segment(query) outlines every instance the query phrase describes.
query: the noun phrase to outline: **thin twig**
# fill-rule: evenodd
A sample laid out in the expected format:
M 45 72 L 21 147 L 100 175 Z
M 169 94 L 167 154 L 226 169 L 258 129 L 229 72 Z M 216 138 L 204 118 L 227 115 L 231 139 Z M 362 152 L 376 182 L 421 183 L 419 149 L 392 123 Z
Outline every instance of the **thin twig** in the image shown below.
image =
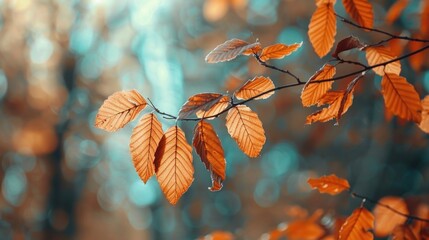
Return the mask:
M 378 201 L 367 197 L 354 192 L 351 193 L 352 196 L 372 203 L 376 205 L 378 205 L 388 209 L 393 212 L 399 215 L 406 217 L 406 218 L 416 220 L 425 222 L 429 222 L 429 219 L 422 218 L 415 216 L 407 214 L 405 214 L 397 210 L 386 204 L 382 203 Z
M 371 28 L 362 26 L 355 23 L 335 13 L 335 14 L 341 21 L 357 28 L 358 28 L 374 32 L 386 35 L 390 37 L 391 39 L 388 40 L 395 39 L 401 39 L 410 41 L 425 42 L 429 42 L 429 40 L 414 38 L 409 37 L 405 36 L 401 36 L 395 35 L 379 29 Z
M 267 64 L 266 62 L 261 60 L 259 55 L 258 54 L 254 54 L 255 59 L 259 62 L 259 64 L 265 67 L 273 69 L 279 71 L 288 75 L 294 78 L 297 82 L 298 83 L 302 83 L 302 81 L 294 74 L 288 70 L 278 68 L 278 67 L 271 65 Z

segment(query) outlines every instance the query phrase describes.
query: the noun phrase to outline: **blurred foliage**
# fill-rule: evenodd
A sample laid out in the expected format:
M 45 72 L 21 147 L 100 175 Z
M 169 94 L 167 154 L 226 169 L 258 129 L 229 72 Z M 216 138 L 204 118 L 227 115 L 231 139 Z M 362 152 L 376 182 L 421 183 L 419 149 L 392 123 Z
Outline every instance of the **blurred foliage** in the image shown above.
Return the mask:
M 274 0 L 270 1 L 248 0 L 122 0 L 0 0 L 0 178 L 1 184 L 0 207 L 0 237 L 7 239 L 192 239 L 216 230 L 230 231 L 246 239 L 255 239 L 287 218 L 288 209 L 297 205 L 312 211 L 318 208 L 330 209 L 339 213 L 351 212 L 360 202 L 345 197 L 332 198 L 311 192 L 306 178 L 331 173 L 348 178 L 357 191 L 378 199 L 386 195 L 416 196 L 428 202 L 429 182 L 429 138 L 413 124 L 403 124 L 395 119 L 385 122 L 383 101 L 378 91 L 381 79 L 373 74 L 357 89 L 354 105 L 336 127 L 331 124 L 304 125 L 305 118 L 313 109 L 302 109 L 299 97 L 300 89 L 289 89 L 275 94 L 275 98 L 250 105 L 261 117 L 268 139 L 261 157 L 250 160 L 240 152 L 223 127 L 223 118 L 214 121 L 225 150 L 227 162 L 227 178 L 222 191 L 214 193 L 207 190 L 210 180 L 202 163 L 194 155 L 195 182 L 176 207 L 170 206 L 162 197 L 157 182 L 152 179 L 145 185 L 136 174 L 130 159 L 128 143 L 135 122 L 117 133 L 109 134 L 93 127 L 96 111 L 107 96 L 119 90 L 135 89 L 152 100 L 157 107 L 168 113 L 176 113 L 188 96 L 200 92 L 232 91 L 243 81 L 263 74 L 278 82 L 294 80 L 262 67 L 254 59 L 240 58 L 233 62 L 214 65 L 205 64 L 204 56 L 219 43 L 234 37 L 253 41 L 257 39 L 265 45 L 277 42 L 289 44 L 303 41 L 303 47 L 286 59 L 276 60 L 275 65 L 292 70 L 303 79 L 308 79 L 323 63 L 311 49 L 307 36 L 307 28 L 314 5 L 313 1 Z M 409 32 L 417 28 L 419 1 L 412 0 L 396 24 L 384 27 L 383 20 L 387 7 L 394 1 L 379 0 L 374 2 L 376 25 L 390 32 Z M 402 69 L 421 95 L 429 93 L 429 69 L 415 73 L 407 63 Z M 344 24 L 339 26 L 336 40 L 355 34 L 365 41 L 376 42 L 379 36 L 360 31 Z M 164 131 L 175 122 L 163 120 Z M 191 130 L 193 123 L 183 123 L 182 128 Z M 338 14 L 345 15 L 341 5 L 336 4 Z M 352 65 L 342 71 L 354 70 Z

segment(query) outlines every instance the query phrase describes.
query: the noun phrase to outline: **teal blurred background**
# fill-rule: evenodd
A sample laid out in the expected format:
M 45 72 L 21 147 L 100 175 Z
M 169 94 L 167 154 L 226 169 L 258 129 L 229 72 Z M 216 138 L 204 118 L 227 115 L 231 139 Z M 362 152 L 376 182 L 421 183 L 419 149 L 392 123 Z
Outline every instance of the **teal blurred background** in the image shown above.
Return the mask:
M 267 100 L 248 104 L 259 115 L 265 127 L 267 142 L 260 157 L 252 160 L 243 155 L 224 129 L 224 116 L 212 121 L 224 146 L 227 162 L 227 178 L 221 192 L 212 193 L 207 189 L 210 185 L 209 174 L 194 152 L 195 182 L 176 206 L 170 206 L 164 198 L 154 177 L 145 185 L 137 175 L 131 162 L 128 144 L 135 121 L 118 132 L 108 133 L 95 128 L 93 124 L 97 110 L 108 96 L 116 91 L 136 89 L 164 112 L 176 113 L 189 96 L 202 92 L 231 92 L 246 80 L 258 75 L 270 76 L 278 86 L 295 80 L 262 67 L 254 59 L 242 57 L 230 62 L 211 65 L 204 62 L 205 55 L 217 45 L 231 38 L 240 38 L 252 42 L 258 39 L 264 46 L 279 42 L 287 44 L 303 41 L 303 47 L 285 59 L 272 61 L 277 66 L 287 69 L 306 80 L 327 61 L 317 57 L 308 41 L 306 32 L 310 17 L 315 8 L 314 1 L 272 0 L 121 0 L 0 0 L 0 7 L 0 226 L 0 239 L 194 239 L 216 230 L 231 231 L 242 239 L 256 239 L 279 224 L 288 220 L 287 209 L 299 205 L 311 211 L 320 208 L 326 209 L 327 216 L 349 214 L 360 202 L 345 195 L 334 197 L 320 195 L 311 191 L 306 182 L 307 178 L 334 173 L 349 180 L 357 192 L 376 198 L 387 195 L 412 196 L 426 200 L 429 189 L 429 158 L 428 137 L 413 124 L 385 120 L 383 99 L 379 93 L 380 78 L 370 73 L 356 91 L 353 106 L 336 127 L 333 122 L 305 126 L 305 116 L 316 109 L 304 109 L 300 102 L 300 88 L 283 90 Z M 384 13 L 393 1 L 374 1 L 376 26 L 395 33 L 416 30 L 419 1 L 412 1 L 396 24 L 390 27 L 383 26 Z M 417 73 L 404 61 L 403 73 L 423 97 L 429 92 L 429 72 L 427 68 Z M 379 41 L 381 37 L 338 23 L 337 41 L 352 34 L 369 43 Z M 191 141 L 194 123 L 188 122 L 180 124 Z M 340 72 L 354 71 L 356 66 L 345 66 Z M 163 120 L 164 131 L 175 121 Z M 340 15 L 346 15 L 340 3 L 336 8 Z M 341 81 L 336 86 L 343 89 L 347 81 Z M 355 57 L 350 53 L 351 58 L 363 60 L 364 56 Z

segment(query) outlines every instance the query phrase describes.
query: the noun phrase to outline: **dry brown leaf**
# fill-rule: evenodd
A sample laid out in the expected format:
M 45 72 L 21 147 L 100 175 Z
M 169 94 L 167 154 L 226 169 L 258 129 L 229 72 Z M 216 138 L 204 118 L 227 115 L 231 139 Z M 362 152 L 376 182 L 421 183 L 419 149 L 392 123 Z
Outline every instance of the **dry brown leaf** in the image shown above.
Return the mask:
M 343 4 L 346 11 L 352 18 L 355 21 L 360 25 L 364 27 L 371 28 L 373 27 L 374 18 L 373 13 L 373 8 L 371 4 L 368 0 L 342 0 Z
M 401 14 L 408 4 L 409 0 L 397 0 L 389 9 L 386 14 L 386 15 L 385 19 L 388 24 L 391 24 L 397 20 Z
M 222 94 L 214 93 L 201 93 L 192 96 L 188 98 L 187 102 L 182 106 L 179 112 L 179 119 L 182 119 L 187 117 L 198 112 L 199 111 L 206 111 L 208 110 L 221 100 L 223 96 Z
M 366 58 L 368 62 L 369 65 L 372 66 L 386 62 L 387 62 L 396 58 L 396 56 L 393 56 L 390 49 L 384 46 L 375 46 L 373 47 L 369 47 L 365 48 L 366 54 Z M 377 74 L 381 76 L 382 76 L 386 73 L 395 73 L 399 75 L 401 71 L 401 65 L 399 61 L 395 61 L 395 62 L 390 63 L 385 66 L 381 66 L 373 68 L 373 71 Z
M 231 39 L 219 45 L 206 56 L 205 61 L 208 63 L 215 63 L 229 61 L 236 58 L 237 56 L 241 54 L 245 51 L 249 49 L 251 49 L 258 45 L 261 45 L 258 42 L 251 44 L 243 40 L 237 39 Z
M 151 176 L 155 173 L 155 167 L 154 163 L 155 157 L 155 153 L 159 143 L 163 135 L 162 127 L 161 124 L 156 117 L 154 113 L 143 116 L 138 124 L 134 129 L 130 141 L 130 150 L 134 166 L 140 178 L 141 178 L 145 184 Z
M 195 147 L 196 151 L 205 165 L 206 169 L 210 172 L 212 183 L 211 191 L 219 191 L 222 187 L 222 182 L 225 180 L 226 162 L 223 149 L 219 138 L 213 128 L 209 123 L 202 120 L 196 126 L 194 130 L 193 146 Z
M 346 97 L 346 100 L 344 101 L 343 110 L 341 115 L 345 114 L 353 102 L 353 92 L 351 92 L 346 96 L 345 91 L 329 91 L 319 100 L 319 104 L 329 104 L 331 105 L 312 114 L 308 116 L 307 115 L 306 124 L 311 124 L 318 121 L 321 122 L 326 122 L 333 119 L 333 118 L 337 118 L 341 107 L 343 97 Z
M 400 118 L 415 122 L 419 124 L 421 122 L 422 112 L 422 106 L 420 101 L 420 97 L 414 88 L 414 86 L 407 82 L 406 78 L 390 73 L 386 73 L 383 78 L 381 83 L 382 91 L 386 107 L 394 114 L 400 117 Z
M 276 44 L 269 46 L 265 47 L 262 51 L 260 55 L 260 59 L 265 62 L 266 61 L 270 59 L 279 59 L 284 58 L 284 57 L 289 55 L 298 49 L 302 46 L 302 42 L 293 44 L 289 45 L 281 44 Z
M 364 208 L 361 207 L 353 211 L 352 215 L 348 217 L 343 225 L 340 230 L 339 236 L 339 240 L 373 240 L 373 234 L 369 231 L 374 228 L 374 217 L 371 212 Z
M 374 230 L 376 237 L 385 237 L 392 233 L 395 227 L 403 224 L 406 222 L 407 218 L 396 213 L 378 204 L 373 210 L 375 222 L 375 226 Z M 409 212 L 406 203 L 403 198 L 391 196 L 386 196 L 379 200 L 380 203 L 387 205 L 401 213 L 405 214 L 409 214 Z
M 342 52 L 357 48 L 360 50 L 364 45 L 358 38 L 353 36 L 348 36 L 350 37 L 345 38 L 338 42 L 337 46 L 333 54 L 332 55 L 333 57 L 338 58 L 338 54 Z
M 194 173 L 194 169 L 192 163 L 192 148 L 186 141 L 184 132 L 177 126 L 173 126 L 166 131 L 158 146 L 155 156 L 156 175 L 161 188 L 166 198 L 171 204 L 175 205 L 180 198 L 188 189 L 191 185 L 194 179 L 193 175 Z
M 262 94 L 262 93 L 275 88 L 275 87 L 271 79 L 268 77 L 259 76 L 247 81 L 243 86 L 234 93 L 234 95 L 237 99 L 246 100 Z M 266 99 L 275 93 L 272 91 L 255 98 L 256 99 Z
M 210 116 L 215 116 L 219 114 L 227 108 L 230 104 L 230 97 L 228 96 L 222 96 L 217 103 L 216 103 L 206 110 L 198 110 L 196 113 L 197 117 L 201 118 L 205 117 L 209 117 L 208 120 L 215 118 Z
M 419 239 L 415 234 L 412 229 L 410 225 L 403 224 L 405 225 L 399 225 L 395 227 L 392 233 L 392 240 L 419 240 Z
M 303 106 L 308 107 L 318 103 L 319 99 L 323 97 L 332 87 L 333 81 L 329 81 L 318 83 L 311 83 L 311 82 L 334 78 L 333 77 L 336 72 L 336 68 L 329 64 L 325 64 L 322 68 L 317 71 L 307 82 L 304 87 L 301 94 L 301 98 Z
M 426 133 L 429 133 L 429 95 L 428 95 L 421 101 L 422 109 L 422 119 L 419 125 L 420 129 Z
M 265 133 L 261 122 L 257 114 L 248 107 L 244 105 L 238 105 L 238 106 L 231 108 L 228 112 L 226 119 L 226 125 L 228 132 L 231 136 L 237 143 L 239 147 L 244 153 L 250 157 L 257 157 L 260 153 L 266 140 Z
M 115 131 L 123 127 L 137 116 L 139 112 L 145 108 L 147 104 L 146 100 L 135 90 L 131 90 L 129 91 L 125 91 L 117 92 L 108 97 L 104 102 L 100 108 L 96 116 L 95 122 L 95 126 L 101 129 L 111 132 Z
M 329 3 L 320 5 L 313 14 L 310 21 L 308 33 L 309 38 L 314 50 L 319 57 L 325 56 L 330 50 L 332 48 L 335 41 L 336 29 L 336 19 L 333 4 Z
M 332 174 L 328 176 L 323 176 L 319 178 L 315 179 L 311 178 L 307 181 L 310 186 L 314 189 L 316 189 L 321 193 L 327 193 L 331 195 L 336 195 L 342 192 L 350 189 L 350 186 L 347 180 L 345 179 L 340 178 L 333 174 Z

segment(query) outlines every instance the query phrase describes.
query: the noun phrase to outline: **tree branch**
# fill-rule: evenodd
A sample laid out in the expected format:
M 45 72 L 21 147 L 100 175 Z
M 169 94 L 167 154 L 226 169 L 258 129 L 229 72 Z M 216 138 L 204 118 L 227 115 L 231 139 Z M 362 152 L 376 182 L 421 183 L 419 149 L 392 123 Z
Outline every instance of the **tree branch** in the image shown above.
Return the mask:
M 298 77 L 288 70 L 281 69 L 277 67 L 268 64 L 260 60 L 256 53 L 254 56 L 262 66 L 287 74 L 292 77 L 298 82 L 279 86 L 261 93 L 246 100 L 236 102 L 232 102 L 232 104 L 217 114 L 209 116 L 205 116 L 201 118 L 186 118 L 178 119 L 178 117 L 171 114 L 165 113 L 161 111 L 154 106 L 151 101 L 151 104 L 155 111 L 161 115 L 166 119 L 174 119 L 182 121 L 199 121 L 205 119 L 214 118 L 218 117 L 224 113 L 237 106 L 255 100 L 255 99 L 268 93 L 275 92 L 280 90 L 298 86 L 306 84 L 308 82 L 302 82 Z M 367 66 L 363 64 L 357 64 L 363 68 L 363 69 L 332 78 L 319 80 L 310 82 L 307 84 L 316 84 L 324 82 L 333 81 L 337 81 L 342 80 L 355 75 L 360 74 L 367 71 L 377 67 L 384 66 L 393 62 L 408 58 L 409 57 L 424 51 L 429 48 L 429 44 L 417 50 L 404 55 L 382 63 L 376 64 L 371 66 Z M 341 60 L 343 59 L 337 59 L 338 63 L 346 63 L 355 64 L 356 62 Z
M 401 36 L 395 35 L 379 29 L 371 28 L 362 26 L 355 23 L 335 13 L 336 16 L 343 22 L 350 25 L 360 29 L 367 30 L 373 32 L 379 33 L 390 37 L 387 41 L 391 40 L 392 39 L 400 39 L 410 41 L 424 42 L 429 43 L 429 40 L 414 38 L 409 37 L 405 36 Z M 383 42 L 386 41 L 385 39 Z
M 357 198 L 364 200 L 362 201 L 367 201 L 373 204 L 381 206 L 388 209 L 393 212 L 397 214 L 405 217 L 409 219 L 421 221 L 429 223 L 429 219 L 422 218 L 415 216 L 407 214 L 405 214 L 393 208 L 386 204 L 382 203 L 378 201 L 367 197 L 354 192 L 351 192 L 351 196 Z

